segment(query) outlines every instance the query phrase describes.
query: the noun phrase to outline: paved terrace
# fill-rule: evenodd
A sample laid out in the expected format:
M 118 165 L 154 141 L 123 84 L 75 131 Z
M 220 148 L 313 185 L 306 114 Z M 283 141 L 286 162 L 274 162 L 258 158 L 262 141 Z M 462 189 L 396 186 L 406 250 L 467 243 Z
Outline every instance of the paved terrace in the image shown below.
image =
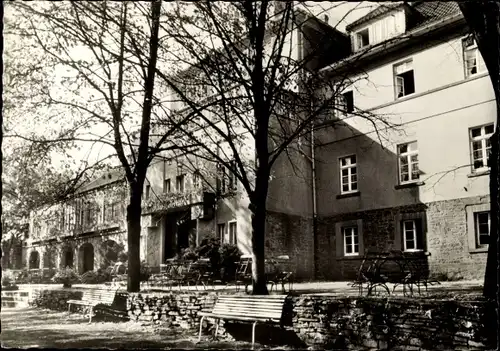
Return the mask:
M 352 282 L 302 282 L 293 284 L 292 291 L 295 294 L 327 295 L 342 296 L 355 296 L 359 295 L 358 287 L 351 287 Z M 461 281 L 444 281 L 439 284 L 428 285 L 428 295 L 443 294 L 482 294 L 483 280 L 463 280 Z M 205 290 L 203 286 L 180 286 L 181 291 L 217 291 L 229 293 L 236 293 L 236 286 L 231 284 L 226 286 L 222 285 L 208 286 Z M 41 289 L 60 289 L 63 284 L 19 284 L 20 290 Z M 152 291 L 157 292 L 166 292 L 170 291 L 170 287 L 151 286 L 143 283 L 140 290 L 146 292 Z M 109 288 L 110 284 L 74 284 L 73 288 Z M 399 296 L 403 295 L 402 287 L 398 286 L 394 291 L 394 295 Z M 178 286 L 173 286 L 171 290 L 175 292 L 180 290 Z M 244 291 L 244 287 L 240 286 L 240 292 Z M 281 292 L 281 286 L 278 286 L 278 292 Z M 125 285 L 121 284 L 121 288 L 126 289 Z M 393 284 L 388 284 L 392 291 Z M 285 286 L 288 292 L 288 285 Z M 379 291 L 383 291 L 379 287 Z

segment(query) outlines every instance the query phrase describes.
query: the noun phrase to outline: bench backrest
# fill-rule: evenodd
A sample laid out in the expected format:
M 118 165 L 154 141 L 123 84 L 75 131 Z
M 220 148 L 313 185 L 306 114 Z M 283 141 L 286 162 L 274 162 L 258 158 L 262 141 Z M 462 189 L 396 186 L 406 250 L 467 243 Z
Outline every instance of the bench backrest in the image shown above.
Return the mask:
M 100 289 L 88 289 L 90 290 L 85 290 L 83 293 L 82 300 L 94 302 L 97 302 L 101 304 L 110 305 L 112 304 L 115 298 L 116 292 L 118 290 Z
M 212 312 L 214 314 L 230 317 L 244 317 L 261 321 L 269 321 L 278 322 L 281 320 L 283 312 L 283 308 L 286 297 L 286 295 L 253 296 L 241 296 L 235 295 L 233 296 L 220 296 L 217 301 Z

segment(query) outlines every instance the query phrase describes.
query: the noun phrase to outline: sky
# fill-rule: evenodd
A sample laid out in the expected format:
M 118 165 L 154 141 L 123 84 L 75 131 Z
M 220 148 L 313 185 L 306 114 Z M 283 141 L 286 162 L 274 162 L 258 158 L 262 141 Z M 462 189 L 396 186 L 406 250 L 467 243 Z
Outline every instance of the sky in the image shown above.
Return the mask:
M 368 2 L 335 2 L 323 1 L 321 2 L 307 1 L 296 5 L 304 8 L 340 31 L 345 32 L 345 26 L 350 23 L 365 15 L 379 5 L 378 3 Z M 81 149 L 72 153 L 74 158 L 83 160 L 88 158 L 92 159 L 102 157 L 114 151 L 109 146 L 95 145 L 91 151 L 88 145 L 83 144 Z M 55 164 L 63 164 L 64 160 L 59 157 L 55 157 L 54 160 Z M 324 17 L 328 15 L 328 20 Z

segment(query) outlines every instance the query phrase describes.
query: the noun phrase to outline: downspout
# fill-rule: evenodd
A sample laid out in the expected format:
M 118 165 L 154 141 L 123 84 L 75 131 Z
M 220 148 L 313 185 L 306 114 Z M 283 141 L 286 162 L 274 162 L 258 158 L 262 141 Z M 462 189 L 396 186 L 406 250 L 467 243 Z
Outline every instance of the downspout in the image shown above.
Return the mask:
M 317 203 L 316 184 L 316 180 L 315 157 L 314 132 L 314 123 L 312 124 L 310 133 L 311 139 L 311 157 L 310 162 L 311 160 L 312 182 L 312 190 L 313 212 L 313 246 L 314 270 L 313 278 L 316 279 L 317 269 L 318 268 L 317 259 L 318 254 L 317 251 L 318 246 L 317 243 Z

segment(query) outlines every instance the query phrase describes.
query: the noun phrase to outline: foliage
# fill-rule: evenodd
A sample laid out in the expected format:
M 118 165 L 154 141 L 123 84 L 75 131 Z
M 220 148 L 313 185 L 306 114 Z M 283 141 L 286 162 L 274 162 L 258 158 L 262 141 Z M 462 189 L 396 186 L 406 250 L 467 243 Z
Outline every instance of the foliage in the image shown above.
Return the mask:
M 57 272 L 52 279 L 54 283 L 61 283 L 65 285 L 69 285 L 80 282 L 80 278 L 73 268 L 67 267 L 57 271 Z
M 98 284 L 111 281 L 112 279 L 110 272 L 106 270 L 99 269 L 96 271 L 88 271 L 84 273 L 80 276 L 80 279 L 81 283 L 86 284 Z
M 236 245 L 226 243 L 221 245 L 219 238 L 211 238 L 209 239 L 204 239 L 201 243 L 195 250 L 199 258 L 209 258 L 211 265 L 211 269 L 213 273 L 219 276 L 226 281 L 232 280 L 234 278 L 237 266 L 236 262 L 240 260 L 241 253 Z
M 186 248 L 182 250 L 181 257 L 183 260 L 190 261 L 194 261 L 198 259 L 198 255 L 195 249 L 190 248 Z

